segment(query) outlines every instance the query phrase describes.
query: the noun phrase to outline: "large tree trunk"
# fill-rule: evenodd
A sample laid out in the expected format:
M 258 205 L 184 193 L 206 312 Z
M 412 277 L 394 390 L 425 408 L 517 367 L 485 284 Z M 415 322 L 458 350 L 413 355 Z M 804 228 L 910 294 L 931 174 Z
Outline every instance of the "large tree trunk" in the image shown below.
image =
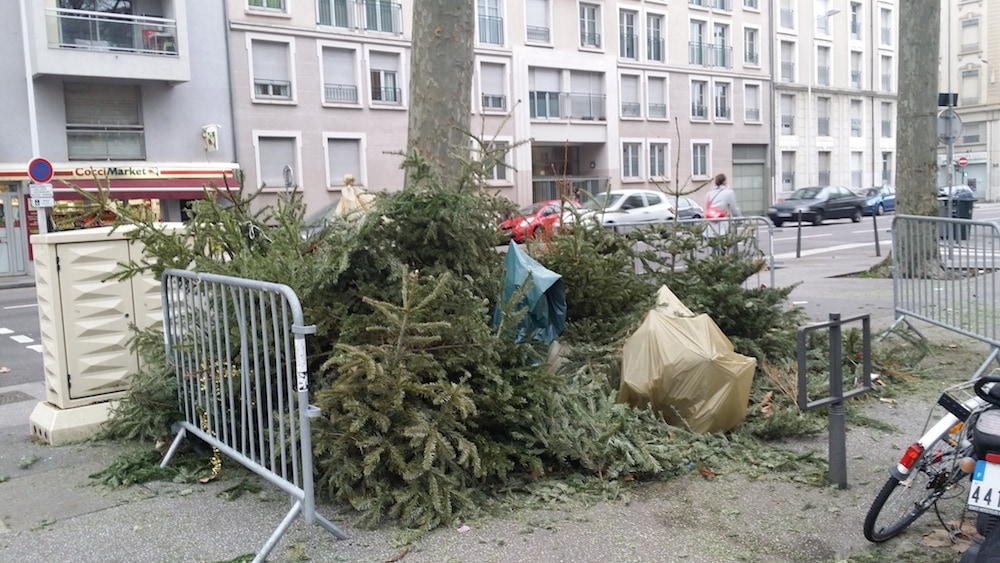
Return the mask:
M 897 209 L 901 214 L 937 216 L 937 97 L 939 78 L 940 17 L 941 13 L 940 2 L 923 0 L 900 0 L 900 10 L 898 66 L 897 147 Z M 894 244 L 902 270 L 894 274 L 903 277 L 939 277 L 941 270 L 935 226 L 921 224 L 922 229 L 907 229 L 906 236 L 899 237 Z
M 413 35 L 411 56 L 410 99 L 407 150 L 411 154 L 415 151 L 426 160 L 433 172 L 439 174 L 443 184 L 448 184 L 461 173 L 463 156 L 467 154 L 470 143 L 471 80 L 473 72 L 474 2 L 467 0 L 420 0 L 413 3 Z

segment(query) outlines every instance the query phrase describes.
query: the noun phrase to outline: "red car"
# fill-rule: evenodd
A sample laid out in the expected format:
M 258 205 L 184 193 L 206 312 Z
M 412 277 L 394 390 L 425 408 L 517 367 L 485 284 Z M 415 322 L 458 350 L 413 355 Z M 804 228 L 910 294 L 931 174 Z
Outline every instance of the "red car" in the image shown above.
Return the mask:
M 561 200 L 557 199 L 534 203 L 520 210 L 517 215 L 509 218 L 500 223 L 500 228 L 502 232 L 516 242 L 523 243 L 529 238 L 534 238 L 542 234 L 550 235 L 564 222 L 571 222 L 573 219 L 572 215 L 578 211 L 578 204 L 570 200 Z

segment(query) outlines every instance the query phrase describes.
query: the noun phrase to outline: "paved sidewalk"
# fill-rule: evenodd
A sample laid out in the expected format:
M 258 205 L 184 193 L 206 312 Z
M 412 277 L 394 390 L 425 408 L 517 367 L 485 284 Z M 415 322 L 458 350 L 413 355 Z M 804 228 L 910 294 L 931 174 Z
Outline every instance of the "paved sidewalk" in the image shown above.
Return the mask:
M 158 483 L 113 490 L 93 484 L 88 476 L 105 468 L 122 446 L 102 443 L 52 447 L 30 440 L 26 422 L 34 405 L 46 395 L 43 382 L 3 388 L 0 373 L 0 397 L 19 397 L 0 403 L 0 482 L 0 526 L 0 562 L 113 562 L 222 561 L 257 552 L 288 510 L 288 498 L 266 483 L 261 493 L 226 502 L 215 495 L 243 476 L 234 462 L 224 461 L 229 480 L 202 485 Z M 480 522 L 468 536 L 446 528 L 412 548 L 401 561 L 441 561 L 666 560 L 683 555 L 685 561 L 724 561 L 738 556 L 727 552 L 726 539 L 707 537 L 710 543 L 697 543 L 715 524 L 703 521 L 701 528 L 677 528 L 663 523 L 685 518 L 683 513 L 660 515 L 667 503 L 682 512 L 693 489 L 667 484 L 668 496 L 607 505 L 606 512 L 588 510 L 583 520 L 560 520 L 566 546 L 541 543 L 542 535 L 519 531 L 518 526 L 539 531 L 539 523 L 527 523 L 516 518 L 492 522 L 489 534 Z M 778 256 L 777 285 L 798 284 L 790 298 L 805 308 L 813 321 L 826 321 L 829 313 L 840 313 L 843 317 L 871 313 L 875 331 L 892 324 L 892 280 L 848 277 L 881 261 L 870 245 L 799 258 Z M 404 553 L 394 530 L 364 531 L 350 526 L 350 517 L 324 505 L 318 510 L 352 536 L 340 543 L 320 528 L 297 521 L 272 553 L 272 561 L 295 560 L 302 555 L 319 561 L 387 561 Z M 716 490 L 696 479 L 689 485 L 703 488 L 702 494 L 731 494 L 736 498 L 768 494 L 766 485 L 720 480 Z M 843 535 L 815 541 L 830 543 L 816 557 L 869 546 L 859 535 L 860 522 L 850 523 Z M 895 451 L 884 445 L 877 448 L 875 466 L 884 468 Z M 871 499 L 866 491 L 842 500 L 854 510 Z M 847 515 L 815 511 L 820 526 L 828 518 L 841 518 Z M 656 531 L 639 526 L 640 521 L 660 522 Z M 762 516 L 786 508 L 760 506 Z M 884 479 L 865 466 L 865 479 Z M 757 509 L 749 505 L 742 510 L 750 517 Z M 852 434 L 852 441 L 872 439 Z M 803 494 L 828 494 L 821 489 Z M 516 542 L 496 537 L 520 537 Z

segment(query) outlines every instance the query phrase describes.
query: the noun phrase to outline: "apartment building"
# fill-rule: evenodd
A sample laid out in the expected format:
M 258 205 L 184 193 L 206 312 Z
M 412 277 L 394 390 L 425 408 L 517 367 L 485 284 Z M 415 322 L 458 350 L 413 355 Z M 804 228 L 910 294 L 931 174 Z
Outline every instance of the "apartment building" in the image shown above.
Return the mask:
M 510 146 L 507 165 L 495 168 L 487 182 L 501 194 L 523 204 L 557 196 L 557 178 L 566 178 L 577 189 L 595 192 L 609 188 L 649 186 L 695 188 L 720 171 L 730 175 L 745 208 L 762 212 L 771 196 L 769 168 L 770 123 L 769 14 L 756 0 L 697 0 L 683 3 L 660 0 L 477 0 L 471 132 L 491 143 Z M 231 44 L 238 151 L 250 185 L 275 198 L 284 192 L 286 179 L 300 188 L 309 207 L 335 202 L 348 174 L 360 185 L 373 190 L 400 189 L 404 177 L 399 167 L 406 140 L 410 35 L 413 1 L 361 0 L 230 0 Z
M 1000 113 L 1000 84 L 998 80 L 998 68 L 993 62 L 1000 62 L 1000 43 L 990 40 L 993 32 L 1000 33 L 1000 4 L 983 0 L 948 0 L 941 7 L 941 44 L 940 93 L 956 93 L 953 109 L 963 122 L 952 146 L 953 161 L 948 162 L 946 145 L 940 146 L 938 160 L 939 167 L 938 186 L 965 184 L 974 189 L 979 200 L 994 201 L 1000 199 Z
M 55 205 L 45 213 L 58 225 L 62 220 L 85 224 L 101 218 L 87 215 L 86 199 L 76 189 L 93 192 L 98 186 L 110 188 L 114 200 L 147 208 L 165 220 L 181 220 L 186 202 L 203 197 L 202 185 L 232 180 L 236 160 L 225 37 L 226 15 L 221 3 L 178 0 L 11 0 L 0 5 L 0 75 L 6 77 L 4 92 L 4 135 L 0 136 L 0 276 L 32 274 L 28 235 L 46 229 L 32 203 L 28 163 L 40 157 L 52 165 L 39 168 L 50 173 Z
M 809 2 L 778 0 L 774 23 L 774 41 L 776 58 L 774 87 L 776 152 L 775 161 L 779 192 L 786 193 L 803 186 L 832 184 L 860 188 L 894 183 L 896 134 L 896 73 L 898 46 L 898 9 L 896 0 L 817 0 Z

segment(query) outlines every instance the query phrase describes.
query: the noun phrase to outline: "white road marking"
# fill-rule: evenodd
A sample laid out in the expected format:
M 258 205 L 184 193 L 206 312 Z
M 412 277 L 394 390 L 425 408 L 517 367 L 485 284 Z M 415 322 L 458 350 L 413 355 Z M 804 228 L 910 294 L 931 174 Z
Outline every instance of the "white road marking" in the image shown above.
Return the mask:
M 0 335 L 4 335 L 11 334 L 14 332 L 12 330 L 2 327 L 0 327 Z
M 21 335 L 14 335 L 9 338 L 21 344 L 27 344 L 35 341 L 33 339 L 27 336 Z
M 846 244 L 816 249 L 801 250 L 801 256 L 807 256 L 827 253 L 870 246 L 874 247 L 874 242 L 868 242 L 864 243 L 858 243 Z M 796 253 L 793 251 L 788 253 L 775 254 L 774 258 L 777 260 L 787 259 L 796 257 Z M 880 244 L 886 244 L 886 241 L 880 241 Z
M 2 309 L 4 310 L 8 310 L 26 308 L 37 308 L 37 304 L 27 304 L 25 305 L 7 306 Z
M 804 235 L 801 237 L 802 239 L 815 238 L 828 237 L 833 236 L 832 232 L 827 234 L 808 235 Z M 794 236 L 790 237 L 776 237 L 773 239 L 775 242 L 780 241 L 785 241 L 796 240 L 798 236 Z
M 39 353 L 43 353 L 43 347 L 40 343 L 35 345 L 29 345 L 25 347 L 29 349 L 35 351 Z

